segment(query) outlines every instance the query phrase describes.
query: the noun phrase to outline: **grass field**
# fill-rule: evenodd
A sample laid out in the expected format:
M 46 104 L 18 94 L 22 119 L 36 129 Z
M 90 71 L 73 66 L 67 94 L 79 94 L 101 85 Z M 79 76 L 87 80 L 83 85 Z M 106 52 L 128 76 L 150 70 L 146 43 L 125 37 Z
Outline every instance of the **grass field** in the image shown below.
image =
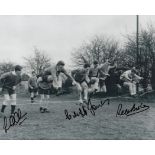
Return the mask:
M 4 132 L 3 125 L 3 118 L 0 118 L 0 139 L 4 139 L 37 140 L 41 140 L 72 139 L 85 139 L 94 140 L 96 139 L 101 140 L 105 140 L 109 139 L 113 140 L 122 139 L 155 139 L 155 100 L 150 97 L 150 100 L 144 98 L 139 99 L 119 98 L 114 98 L 110 99 L 110 105 L 106 104 L 95 111 L 96 115 L 94 116 L 88 111 L 88 115 L 83 118 L 81 116 L 70 120 L 66 119 L 64 111 L 67 108 L 69 112 L 73 111 L 77 111 L 80 106 L 81 105 L 77 105 L 75 99 L 77 100 L 76 94 L 71 94 L 58 97 L 51 97 L 49 105 L 50 113 L 45 113 L 41 114 L 39 111 L 39 104 L 37 103 L 31 104 L 26 97 L 18 97 L 17 102 L 18 106 L 21 110 L 23 115 L 27 111 L 27 118 L 21 126 L 17 125 L 10 128 L 7 133 Z M 120 103 L 122 104 L 124 108 L 130 108 L 134 103 L 138 105 L 142 102 L 145 104 L 150 106 L 150 109 L 145 111 L 128 117 L 123 116 L 116 117 L 117 108 Z M 91 102 L 94 104 L 99 104 L 101 100 L 104 101 L 104 98 L 97 98 Z M 9 105 L 6 111 L 8 117 L 10 108 Z

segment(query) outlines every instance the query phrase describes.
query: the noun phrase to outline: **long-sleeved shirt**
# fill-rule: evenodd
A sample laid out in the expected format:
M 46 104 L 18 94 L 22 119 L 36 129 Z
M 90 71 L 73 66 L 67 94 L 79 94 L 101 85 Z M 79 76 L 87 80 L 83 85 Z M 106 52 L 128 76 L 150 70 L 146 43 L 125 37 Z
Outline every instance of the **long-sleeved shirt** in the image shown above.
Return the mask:
M 99 67 L 94 68 L 93 66 L 91 69 L 90 67 L 89 76 L 90 77 L 98 77 L 99 71 Z
M 45 68 L 44 75 L 51 75 L 52 76 L 53 84 L 54 82 L 56 86 L 58 82 L 59 84 L 60 77 L 61 79 L 60 73 L 62 73 L 72 80 L 73 82 L 73 79 L 71 75 L 69 75 L 69 74 L 63 67 L 61 70 L 57 68 L 59 67 L 55 66 L 54 67 L 50 67 L 46 69 Z
M 132 74 L 131 70 L 128 70 L 124 72 L 120 77 L 120 79 L 125 81 L 127 82 L 131 81 L 130 82 L 134 81 L 137 82 L 143 78 L 141 77 L 136 74 Z
M 76 81 L 81 83 L 81 82 L 85 81 L 89 82 L 89 76 L 88 78 L 89 72 L 88 70 L 87 72 L 87 70 L 83 68 L 84 69 L 77 69 L 72 71 L 72 76 L 75 80 Z
M 37 77 L 30 77 L 28 81 L 28 85 L 31 89 L 31 87 L 36 88 L 37 88 Z
M 0 80 L 0 87 L 7 88 L 13 88 L 11 87 L 15 86 L 21 82 L 21 76 L 16 75 L 14 71 L 12 72 L 8 72 L 1 75 Z

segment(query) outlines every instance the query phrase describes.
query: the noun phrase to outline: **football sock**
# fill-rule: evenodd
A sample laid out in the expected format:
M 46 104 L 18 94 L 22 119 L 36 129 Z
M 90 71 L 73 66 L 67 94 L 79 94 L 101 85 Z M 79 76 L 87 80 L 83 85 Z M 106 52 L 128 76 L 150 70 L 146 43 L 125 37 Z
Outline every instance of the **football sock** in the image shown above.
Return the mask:
M 2 105 L 1 111 L 3 114 L 6 107 L 6 105 Z
M 16 106 L 15 105 L 11 105 L 11 114 L 14 114 L 15 108 Z

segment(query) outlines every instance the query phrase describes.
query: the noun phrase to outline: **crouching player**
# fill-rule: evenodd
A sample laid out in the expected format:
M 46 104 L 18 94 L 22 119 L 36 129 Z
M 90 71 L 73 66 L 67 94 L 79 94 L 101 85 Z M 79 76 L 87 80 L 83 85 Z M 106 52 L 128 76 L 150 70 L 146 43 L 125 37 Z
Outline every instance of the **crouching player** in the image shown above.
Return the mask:
M 83 68 L 75 70 L 73 70 L 71 74 L 73 75 L 71 76 L 75 79 L 76 83 L 76 86 L 78 91 L 79 97 L 79 103 L 87 102 L 88 100 L 88 84 L 90 81 L 89 76 L 88 78 L 90 66 L 89 64 L 84 64 Z
M 136 91 L 136 82 L 137 84 L 140 80 L 144 79 L 136 74 L 136 70 L 134 66 L 131 70 L 128 70 L 123 73 L 120 77 L 120 78 L 123 82 L 123 85 L 128 87 L 129 88 L 130 96 L 135 97 L 137 92 Z
M 90 86 L 89 93 L 92 93 L 93 94 L 98 91 L 99 87 L 99 76 L 98 78 L 99 74 L 99 68 L 98 61 L 94 61 L 93 63 L 93 67 L 90 68 L 89 74 L 90 82 Z
M 38 83 L 43 86 L 44 84 L 47 89 L 40 88 L 42 87 L 40 85 L 39 88 L 39 92 L 41 95 L 41 101 L 42 103 L 44 99 L 45 101 L 45 96 L 46 94 L 46 99 L 48 100 L 50 96 L 49 97 L 51 90 L 51 89 L 56 90 L 57 94 L 57 96 L 61 94 L 62 84 L 62 78 L 60 73 L 64 74 L 65 75 L 72 80 L 72 84 L 74 85 L 75 83 L 74 79 L 68 74 L 64 67 L 65 65 L 66 64 L 62 61 L 57 61 L 59 62 L 55 65 L 57 66 L 50 67 L 45 69 L 43 73 L 43 76 L 38 79 Z M 44 112 L 48 112 L 47 110 L 47 106 L 46 108 L 41 106 L 40 109 L 42 113 L 42 111 Z
M 37 95 L 37 78 L 35 73 L 33 70 L 32 75 L 29 79 L 28 82 L 28 89 L 30 93 L 31 99 L 31 103 L 35 102 L 34 101 L 34 99 Z
M 22 67 L 18 65 L 16 65 L 14 69 L 14 71 L 8 72 L 1 75 L 0 80 L 0 84 L 2 92 L 4 96 L 4 100 L 2 104 L 1 113 L 1 115 L 5 115 L 4 114 L 5 109 L 9 102 L 10 102 L 11 106 L 11 114 L 15 114 L 14 113 L 16 106 L 16 85 L 18 85 L 21 81 L 21 73 Z
M 53 88 L 57 91 L 57 96 L 60 95 L 61 95 L 62 91 L 61 92 L 62 88 L 62 82 L 63 80 L 61 75 L 64 74 L 67 78 L 71 79 L 73 85 L 75 85 L 75 81 L 72 77 L 66 70 L 65 67 L 64 69 L 65 63 L 62 61 L 57 61 L 59 62 L 55 65 L 57 66 L 50 67 L 46 69 L 45 70 L 44 75 L 47 76 L 51 76 L 52 80 L 53 80 L 52 83 Z
M 108 93 L 107 92 L 107 90 L 106 86 L 105 81 L 108 76 L 111 76 L 109 74 L 109 70 L 116 67 L 116 65 L 112 65 L 109 59 L 107 59 L 105 63 L 100 65 L 99 72 L 99 80 L 100 92 Z

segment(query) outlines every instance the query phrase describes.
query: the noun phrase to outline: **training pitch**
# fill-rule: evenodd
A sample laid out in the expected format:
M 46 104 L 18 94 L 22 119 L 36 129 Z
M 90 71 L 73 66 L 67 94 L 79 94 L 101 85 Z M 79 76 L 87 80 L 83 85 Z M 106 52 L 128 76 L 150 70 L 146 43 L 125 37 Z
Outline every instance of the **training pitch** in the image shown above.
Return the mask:
M 64 111 L 66 109 L 68 112 L 68 114 L 72 114 L 74 111 L 78 112 L 79 108 L 82 108 L 82 105 L 77 104 L 77 97 L 74 93 L 57 97 L 52 95 L 49 102 L 49 107 L 50 113 L 39 113 L 39 96 L 35 103 L 30 104 L 29 98 L 25 97 L 17 96 L 17 108 L 20 108 L 22 114 L 27 113 L 27 118 L 21 125 L 17 124 L 18 125 L 13 126 L 5 133 L 3 128 L 4 122 L 3 118 L 0 118 L 0 139 L 23 140 L 45 140 L 68 139 L 74 139 L 103 140 L 112 139 L 110 140 L 123 139 L 133 139 L 155 139 L 155 103 L 154 94 L 150 95 L 152 97 L 140 98 L 136 99 L 127 97 L 117 97 L 109 98 L 109 106 L 106 101 L 106 103 L 94 110 L 95 114 L 94 116 L 89 109 L 85 108 L 87 115 L 81 116 L 81 115 L 71 119 L 66 119 L 67 117 Z M 130 116 L 121 115 L 116 116 L 119 104 L 122 104 L 123 109 L 131 109 L 133 105 L 139 106 L 142 103 L 150 107 L 148 109 Z M 91 105 L 98 105 L 102 102 L 104 102 L 106 98 L 96 98 L 91 100 Z M 7 116 L 9 116 L 10 110 L 10 105 L 6 110 Z M 0 105 L 2 104 L 2 100 L 0 100 Z

